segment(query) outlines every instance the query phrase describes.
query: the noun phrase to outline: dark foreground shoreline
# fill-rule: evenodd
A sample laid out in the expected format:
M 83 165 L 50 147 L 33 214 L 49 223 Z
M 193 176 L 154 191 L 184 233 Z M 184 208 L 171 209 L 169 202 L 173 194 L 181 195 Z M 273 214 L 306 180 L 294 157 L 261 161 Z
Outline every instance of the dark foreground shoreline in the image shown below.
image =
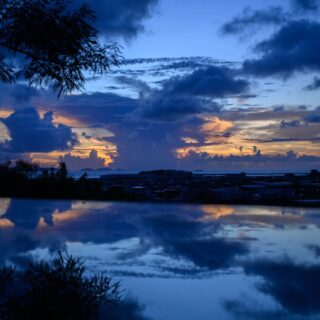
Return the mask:
M 138 202 L 165 203 L 208 204 L 282 206 L 303 207 L 315 207 L 320 208 L 320 174 L 316 169 L 305 175 L 288 174 L 273 176 L 248 176 L 244 173 L 220 175 L 195 174 L 185 171 L 163 170 L 144 172 L 137 174 L 128 174 L 106 175 L 96 179 L 88 179 L 85 174 L 80 179 L 75 179 L 68 176 L 67 171 L 37 174 L 26 172 L 19 172 L 13 170 L 5 172 L 0 172 L 0 197 L 42 199 L 88 200 L 111 201 Z

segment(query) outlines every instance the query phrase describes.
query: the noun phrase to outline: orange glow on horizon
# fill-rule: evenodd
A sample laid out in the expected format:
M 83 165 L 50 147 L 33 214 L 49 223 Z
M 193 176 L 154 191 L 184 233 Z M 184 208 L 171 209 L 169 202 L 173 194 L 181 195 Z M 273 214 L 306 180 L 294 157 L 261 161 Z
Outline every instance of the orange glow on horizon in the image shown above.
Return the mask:
M 204 217 L 200 219 L 203 220 L 217 220 L 223 217 L 232 215 L 235 211 L 235 209 L 231 207 L 220 205 L 205 205 L 201 207 L 201 209 L 204 213 Z

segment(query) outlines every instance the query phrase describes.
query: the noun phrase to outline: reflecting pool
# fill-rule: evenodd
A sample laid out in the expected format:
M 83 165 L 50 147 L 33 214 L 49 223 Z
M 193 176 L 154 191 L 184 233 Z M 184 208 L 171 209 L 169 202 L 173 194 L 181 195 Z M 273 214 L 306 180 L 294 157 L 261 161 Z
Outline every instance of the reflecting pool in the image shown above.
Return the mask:
M 59 250 L 64 250 L 73 255 L 83 257 L 89 269 L 94 272 L 105 272 L 116 280 L 120 280 L 126 296 L 140 304 L 135 319 L 176 320 L 251 319 L 320 319 L 320 209 L 249 206 L 209 205 L 177 205 L 138 203 L 119 203 L 103 202 L 0 199 L 0 262 L 23 267 L 31 257 L 36 259 L 52 257 Z

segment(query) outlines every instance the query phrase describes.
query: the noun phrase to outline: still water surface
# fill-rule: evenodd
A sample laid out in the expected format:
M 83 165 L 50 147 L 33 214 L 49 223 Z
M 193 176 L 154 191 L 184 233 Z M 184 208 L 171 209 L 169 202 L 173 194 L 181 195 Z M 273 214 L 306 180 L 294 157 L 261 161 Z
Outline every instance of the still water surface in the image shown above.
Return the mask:
M 84 257 L 89 270 L 106 272 L 116 280 L 120 280 L 127 297 L 136 300 L 143 309 L 143 316 L 137 315 L 136 319 L 173 320 L 254 319 L 320 319 L 320 209 L 214 205 L 172 205 L 140 203 L 117 203 L 103 202 L 0 199 L 0 262 L 24 265 L 29 257 L 48 258 L 58 250 L 66 250 L 72 255 Z

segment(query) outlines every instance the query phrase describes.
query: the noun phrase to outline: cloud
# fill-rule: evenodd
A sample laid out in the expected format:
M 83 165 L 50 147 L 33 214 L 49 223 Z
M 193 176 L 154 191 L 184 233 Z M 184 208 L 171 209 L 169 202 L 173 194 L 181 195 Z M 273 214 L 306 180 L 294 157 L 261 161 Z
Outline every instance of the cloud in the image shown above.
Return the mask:
M 245 93 L 249 90 L 249 81 L 242 79 L 237 79 L 235 70 L 225 67 L 211 66 L 209 67 L 199 69 L 188 75 L 180 77 L 174 77 L 165 82 L 163 86 L 163 90 L 172 94 L 179 95 L 183 95 L 185 94 L 195 96 L 215 98 L 224 98 Z
M 204 113 L 214 113 L 220 110 L 219 104 L 211 100 L 214 98 L 224 98 L 236 96 L 247 92 L 249 88 L 248 80 L 238 79 L 234 70 L 224 67 L 210 66 L 212 67 L 202 68 L 186 75 L 173 77 L 162 83 L 162 88 L 152 90 L 141 84 L 141 81 L 130 81 L 133 86 L 140 89 L 140 106 L 133 114 L 149 120 L 160 121 L 183 121 L 191 116 L 198 115 Z M 127 78 L 119 78 L 127 83 L 130 83 Z
M 298 119 L 296 120 L 287 121 L 283 120 L 281 121 L 280 126 L 282 129 L 285 128 L 293 128 L 300 127 L 301 125 L 301 121 Z
M 288 14 L 280 7 L 270 7 L 266 9 L 258 10 L 254 10 L 249 7 L 246 7 L 241 14 L 230 21 L 223 25 L 221 29 L 222 33 L 227 34 L 238 34 L 243 32 L 254 27 L 265 25 L 277 25 L 281 24 L 288 19 Z
M 65 156 L 60 156 L 59 161 L 62 162 L 66 163 L 67 167 L 72 170 L 79 170 L 85 168 L 97 169 L 102 168 L 105 166 L 105 161 L 103 158 L 99 158 L 96 150 L 92 150 L 87 158 L 82 158 L 78 156 L 74 156 L 70 153 L 63 155 Z
M 319 7 L 319 0 L 292 0 L 292 5 L 298 9 L 306 11 L 317 11 Z
M 320 57 L 317 53 L 320 48 L 320 44 L 318 40 L 320 36 L 320 23 L 315 21 L 306 20 L 290 21 L 283 26 L 267 40 L 261 42 L 256 45 L 255 50 L 260 53 L 260 57 L 256 59 L 249 59 L 244 61 L 243 66 L 243 70 L 247 73 L 257 76 L 263 77 L 270 76 L 279 76 L 285 78 L 292 76 L 295 72 L 320 71 Z
M 309 249 L 314 253 L 315 257 L 320 258 L 320 246 L 316 245 L 309 245 L 308 248 Z
M 312 83 L 305 87 L 305 90 L 311 91 L 318 90 L 320 87 L 320 78 L 316 77 L 314 78 Z
M 163 215 L 145 219 L 146 227 L 149 232 L 148 234 L 156 244 L 161 245 L 167 254 L 176 258 L 183 258 L 192 261 L 198 267 L 213 270 L 227 268 L 231 267 L 234 260 L 237 256 L 247 254 L 249 250 L 246 243 L 234 240 L 213 237 L 212 233 L 219 228 L 219 225 L 212 224 L 208 230 L 203 222 L 174 215 Z M 206 233 L 212 236 L 204 238 Z
M 170 122 L 175 122 L 184 121 L 191 116 L 198 115 L 202 113 L 207 113 L 218 112 L 220 109 L 219 105 L 207 99 L 203 99 L 190 96 L 173 96 L 167 95 L 162 91 L 155 91 L 151 96 L 141 102 L 140 107 L 134 111 L 133 115 L 141 117 L 148 120 Z
M 24 84 L 15 83 L 11 84 L 0 83 L 0 102 L 2 107 L 7 107 L 9 106 L 15 108 L 24 107 L 33 101 L 41 96 L 42 91 Z
M 317 109 L 311 112 L 304 117 L 304 121 L 306 121 L 308 123 L 320 123 L 320 107 L 317 108 Z
M 107 36 L 117 37 L 119 36 L 128 39 L 137 36 L 138 33 L 144 30 L 143 23 L 144 19 L 149 17 L 158 0 L 120 0 L 75 0 L 74 3 L 79 4 L 85 3 L 89 4 L 94 11 L 97 18 L 95 24 L 98 31 Z
M 295 152 L 291 151 L 284 155 L 279 154 L 277 155 L 264 155 L 258 150 L 254 155 L 231 155 L 227 156 L 211 155 L 205 152 L 201 152 L 189 151 L 186 156 L 180 159 L 179 168 L 186 168 L 195 170 L 198 169 L 231 170 L 241 170 L 245 171 L 260 170 L 279 170 L 283 169 L 283 163 L 286 163 L 285 170 L 296 170 L 300 168 L 306 171 L 316 168 L 320 166 L 320 157 L 314 156 L 308 156 L 304 155 L 298 156 Z
M 3 151 L 19 153 L 20 152 L 47 152 L 59 150 L 67 150 L 75 146 L 78 142 L 77 138 L 72 132 L 71 128 L 65 125 L 59 124 L 56 127 L 53 123 L 53 112 L 46 112 L 42 119 L 35 108 L 27 108 L 16 111 L 7 118 L 1 120 L 6 126 L 9 132 L 11 140 L 2 145 Z
M 254 262 L 245 266 L 244 270 L 247 275 L 258 275 L 264 279 L 264 283 L 259 287 L 261 291 L 272 296 L 287 310 L 293 313 L 301 315 L 307 315 L 318 314 L 320 311 L 320 298 L 318 293 L 318 289 L 320 285 L 320 265 L 314 265 L 309 266 L 305 265 L 299 265 L 287 260 L 278 262 L 274 261 L 260 261 Z

